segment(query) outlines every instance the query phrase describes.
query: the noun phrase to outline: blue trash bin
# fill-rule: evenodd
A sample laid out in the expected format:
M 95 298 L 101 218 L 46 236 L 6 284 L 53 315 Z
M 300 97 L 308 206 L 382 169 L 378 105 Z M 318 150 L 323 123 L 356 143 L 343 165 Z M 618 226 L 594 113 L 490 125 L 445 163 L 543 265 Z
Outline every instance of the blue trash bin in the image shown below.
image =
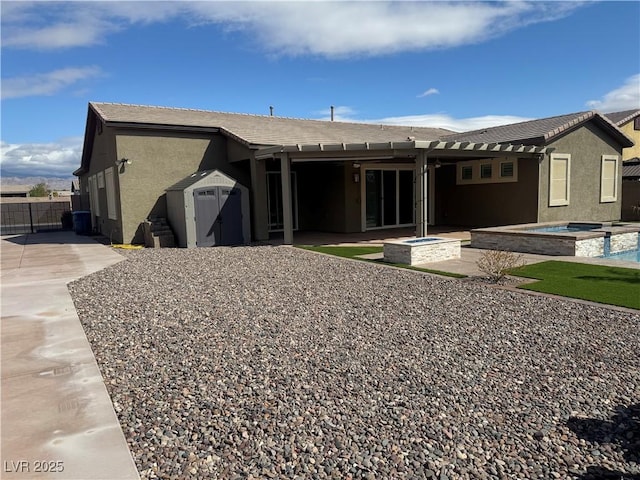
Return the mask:
M 74 231 L 78 235 L 90 235 L 92 230 L 91 225 L 91 211 L 72 211 Z

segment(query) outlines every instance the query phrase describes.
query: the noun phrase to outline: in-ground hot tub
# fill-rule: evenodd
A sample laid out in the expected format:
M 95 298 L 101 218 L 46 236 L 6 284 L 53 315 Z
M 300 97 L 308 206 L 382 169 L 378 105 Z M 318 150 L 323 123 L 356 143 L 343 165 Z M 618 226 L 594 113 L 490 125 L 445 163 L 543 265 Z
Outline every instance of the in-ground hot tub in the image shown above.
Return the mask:
M 549 222 L 546 223 L 527 224 L 477 229 L 471 230 L 471 247 L 476 248 L 495 250 L 501 250 L 548 255 L 598 257 L 636 249 L 638 245 L 638 234 L 640 227 L 622 224 L 615 224 L 608 222 Z
M 385 242 L 383 248 L 384 256 L 384 260 L 391 263 L 397 263 L 410 265 L 414 265 L 435 262 L 458 258 L 460 258 L 460 240 L 440 237 L 421 237 L 417 238 Z

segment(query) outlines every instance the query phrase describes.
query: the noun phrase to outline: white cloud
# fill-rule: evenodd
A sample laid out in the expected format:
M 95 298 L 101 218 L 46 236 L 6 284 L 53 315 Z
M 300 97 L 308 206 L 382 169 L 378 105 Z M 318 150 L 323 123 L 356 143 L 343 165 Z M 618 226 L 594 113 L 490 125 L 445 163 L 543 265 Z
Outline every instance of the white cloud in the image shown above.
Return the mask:
M 14 176 L 18 177 L 31 176 L 58 177 L 69 177 L 80 165 L 83 143 L 83 137 L 62 138 L 56 142 L 46 143 L 14 144 L 0 142 L 0 166 L 2 177 Z
M 392 2 L 386 1 L 330 2 L 153 2 L 153 7 L 147 2 L 103 2 L 37 3 L 17 8 L 3 9 L 3 47 L 49 49 L 90 45 L 103 41 L 107 35 L 140 23 L 144 24 L 179 19 L 190 25 L 218 24 L 230 32 L 246 33 L 256 44 L 273 54 L 294 56 L 310 54 L 327 57 L 374 56 L 400 52 L 453 47 L 483 41 L 530 24 L 555 20 L 567 15 L 581 6 L 581 2 Z M 33 12 L 46 10 L 46 14 L 37 15 Z
M 455 118 L 445 113 L 400 116 L 369 119 L 359 119 L 354 115 L 358 112 L 350 107 L 335 107 L 334 114 L 335 121 L 391 125 L 410 126 L 428 127 L 448 129 L 457 132 L 461 132 L 490 127 L 532 120 L 532 118 L 509 115 L 491 115 L 463 118 Z M 330 120 L 330 109 L 315 112 L 319 116 L 318 120 Z
M 95 66 L 78 68 L 66 68 L 44 73 L 26 76 L 6 78 L 2 79 L 1 92 L 1 98 L 4 99 L 34 96 L 52 95 L 80 81 L 95 77 L 101 75 L 101 70 Z
M 623 85 L 607 93 L 599 100 L 592 100 L 587 102 L 587 107 L 605 112 L 623 111 L 640 108 L 640 74 L 636 74 L 626 80 Z
M 438 89 L 434 88 L 430 88 L 428 89 L 416 97 L 420 98 L 440 93 Z
M 47 50 L 88 46 L 103 43 L 107 35 L 112 34 L 138 23 L 143 24 L 164 21 L 176 16 L 185 10 L 180 2 L 142 2 L 88 2 L 72 1 L 68 2 L 3 2 L 2 11 L 2 47 Z M 5 8 L 5 3 L 11 4 L 11 8 Z
M 487 2 L 257 2 L 228 2 L 220 3 L 200 2 L 191 7 L 199 12 L 202 20 L 225 24 L 230 28 L 250 31 L 265 48 L 275 54 L 299 55 L 310 54 L 328 57 L 346 57 L 354 55 L 373 56 L 398 52 L 451 47 L 483 41 L 528 24 L 554 20 L 568 14 L 581 4 L 575 2 Z
M 419 126 L 449 129 L 457 132 L 461 132 L 479 129 L 531 120 L 532 118 L 507 115 L 488 115 L 476 117 L 460 118 L 455 118 L 446 114 L 426 114 L 424 115 L 414 115 L 408 116 L 388 117 L 375 120 L 367 120 L 367 122 L 391 125 Z

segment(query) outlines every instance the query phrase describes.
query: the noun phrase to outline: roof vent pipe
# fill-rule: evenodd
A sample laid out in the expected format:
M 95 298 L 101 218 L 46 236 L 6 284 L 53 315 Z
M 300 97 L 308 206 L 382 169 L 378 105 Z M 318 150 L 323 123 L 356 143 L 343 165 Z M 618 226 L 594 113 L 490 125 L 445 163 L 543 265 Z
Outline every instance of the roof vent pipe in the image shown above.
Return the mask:
M 270 114 L 270 116 L 273 116 L 274 107 L 273 106 L 269 106 Z
M 332 123 L 334 120 L 334 107 L 333 104 L 330 108 L 330 117 Z

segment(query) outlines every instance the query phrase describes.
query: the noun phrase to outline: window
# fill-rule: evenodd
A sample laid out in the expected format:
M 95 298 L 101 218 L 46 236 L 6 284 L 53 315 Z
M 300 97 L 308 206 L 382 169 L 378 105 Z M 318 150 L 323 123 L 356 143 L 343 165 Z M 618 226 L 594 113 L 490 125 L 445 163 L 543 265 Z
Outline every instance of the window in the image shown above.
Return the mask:
M 550 161 L 549 192 L 549 206 L 560 206 L 569 205 L 570 189 L 570 172 L 571 154 L 551 154 Z
M 514 163 L 512 162 L 504 162 L 500 163 L 500 177 L 505 178 L 510 178 L 514 176 Z
M 603 155 L 601 163 L 601 195 L 600 202 L 613 202 L 617 201 L 617 188 L 618 166 L 618 157 L 614 155 Z
M 634 130 L 640 130 L 640 116 L 639 116 L 634 119 Z
M 478 184 L 497 183 L 509 183 L 518 181 L 518 160 L 513 157 L 500 157 L 496 158 L 487 158 L 457 162 L 457 170 L 456 185 Z
M 106 189 L 107 203 L 107 210 L 108 218 L 113 220 L 117 220 L 116 199 L 115 187 L 114 180 L 114 175 L 113 173 L 114 167 L 109 167 L 105 172 Z

